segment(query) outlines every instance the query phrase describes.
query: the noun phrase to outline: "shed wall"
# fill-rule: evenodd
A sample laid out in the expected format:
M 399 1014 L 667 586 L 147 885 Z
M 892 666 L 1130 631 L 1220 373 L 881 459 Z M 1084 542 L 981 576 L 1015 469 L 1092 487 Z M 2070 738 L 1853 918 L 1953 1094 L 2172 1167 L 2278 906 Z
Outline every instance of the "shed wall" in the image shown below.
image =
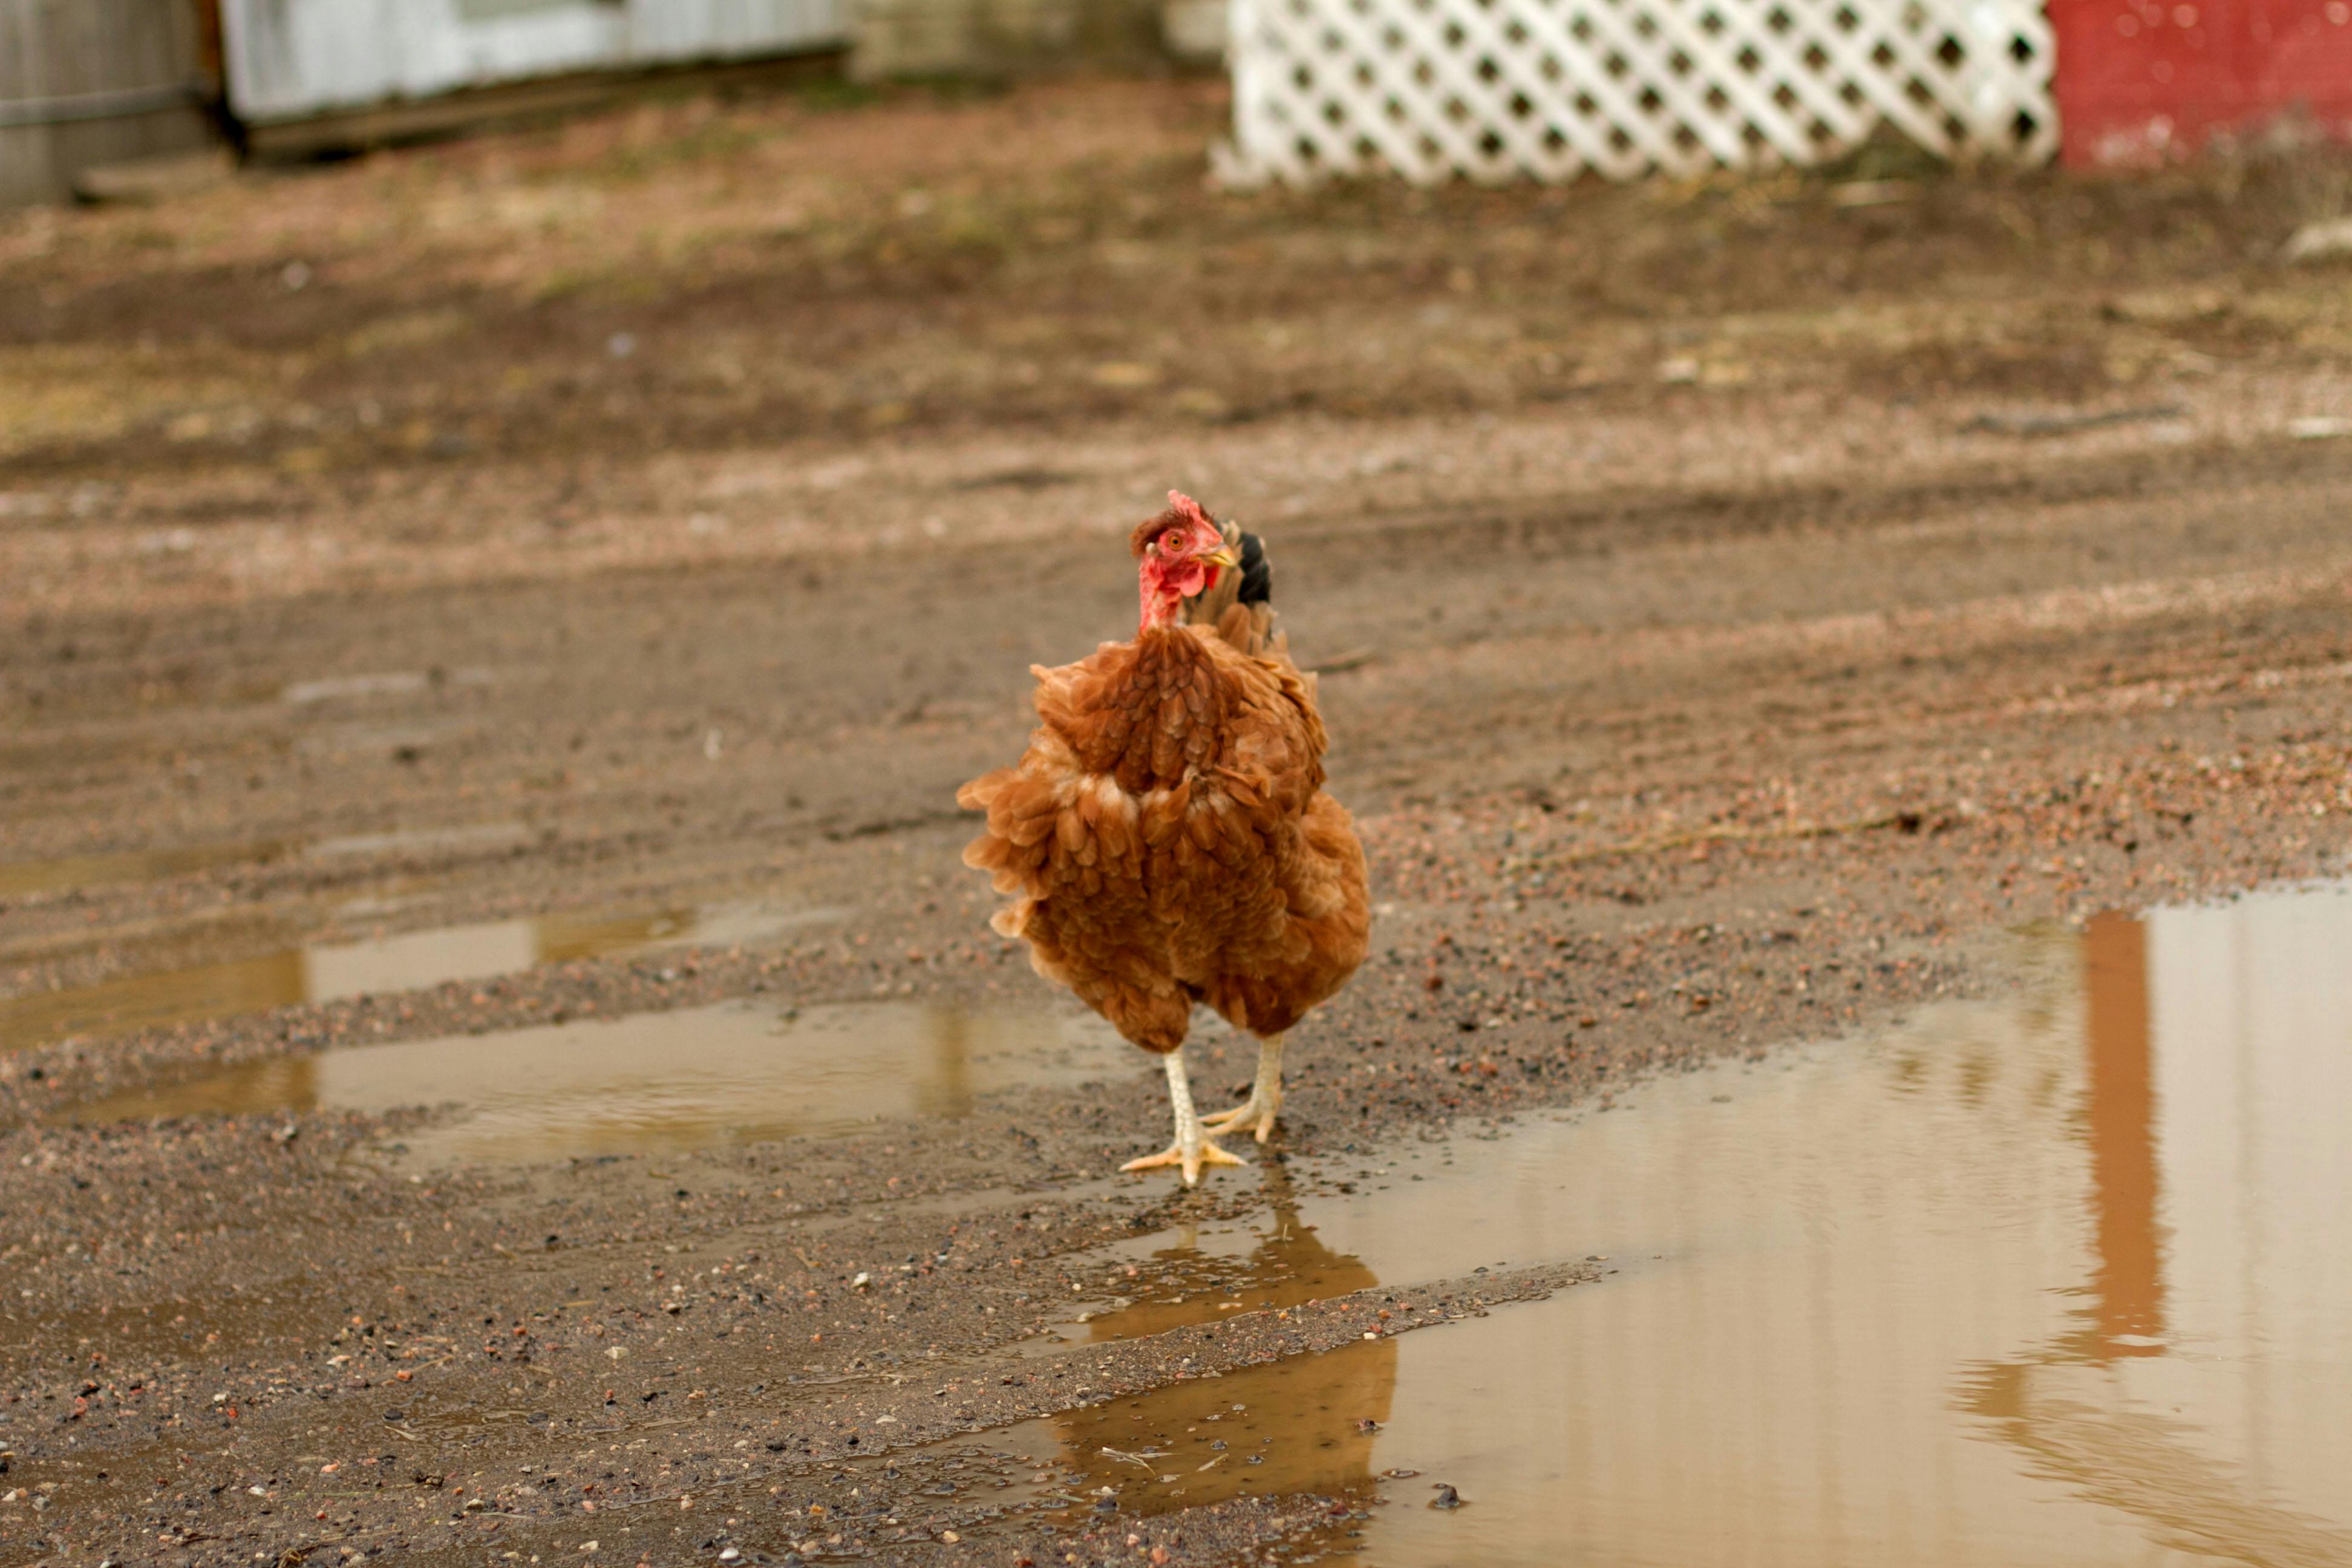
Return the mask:
M 261 124 L 403 100 L 577 72 L 750 58 L 837 46 L 847 37 L 843 0 L 225 0 L 229 101 L 241 118 Z

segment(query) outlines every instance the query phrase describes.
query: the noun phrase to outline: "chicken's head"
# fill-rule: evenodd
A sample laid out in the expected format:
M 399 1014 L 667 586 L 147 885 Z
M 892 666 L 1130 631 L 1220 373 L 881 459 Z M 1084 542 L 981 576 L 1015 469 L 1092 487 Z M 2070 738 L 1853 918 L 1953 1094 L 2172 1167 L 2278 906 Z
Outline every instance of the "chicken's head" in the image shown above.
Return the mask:
M 1237 563 L 1217 525 L 1192 499 L 1171 489 L 1168 510 L 1139 525 L 1131 536 L 1132 552 L 1138 557 L 1142 629 L 1172 624 L 1181 617 L 1183 602 L 1213 587 L 1221 572 L 1236 568 Z

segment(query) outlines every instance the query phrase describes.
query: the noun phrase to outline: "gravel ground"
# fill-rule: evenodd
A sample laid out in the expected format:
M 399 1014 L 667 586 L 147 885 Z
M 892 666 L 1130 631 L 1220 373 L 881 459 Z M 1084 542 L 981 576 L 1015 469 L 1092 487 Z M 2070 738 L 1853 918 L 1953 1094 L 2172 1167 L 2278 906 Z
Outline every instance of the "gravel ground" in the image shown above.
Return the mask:
M 1379 905 L 1371 963 L 1298 1034 L 1278 1159 L 1303 1182 L 1336 1183 L 1337 1157 L 1613 1093 L 1644 1075 L 1869 1027 L 1927 998 L 1999 988 L 2004 929 L 2347 869 L 2351 442 L 2342 274 L 2282 272 L 2266 259 L 2326 168 L 2195 169 L 2141 185 L 1893 169 L 1910 200 L 1841 208 L 1835 177 L 1623 192 L 1215 197 L 1198 179 L 1215 95 L 1198 84 L 1076 83 L 987 100 L 669 106 L 231 190 L 164 209 L 13 217 L 0 232 L 1 566 L 1 995 L 17 999 L 300 946 L 518 915 L 768 900 L 845 915 L 740 947 L 549 963 L 520 974 L 146 1029 L 0 1042 L 0 1543 L 18 1562 L 709 1561 L 824 1553 L 914 1563 L 1221 1562 L 1329 1550 L 1349 1499 L 1244 1500 L 1152 1518 L 1003 1516 L 989 1428 L 1607 1279 L 1567 1264 L 1430 1286 L 1405 1312 L 1377 1289 L 1041 1356 L 1037 1337 L 1097 1289 L 1104 1251 L 1182 1220 L 1255 1212 L 1259 1177 L 1222 1173 L 1193 1194 L 1111 1170 L 1166 1142 L 1159 1075 L 988 1096 L 963 1120 L 902 1120 L 856 1136 L 516 1168 L 419 1172 L 372 1152 L 436 1112 L 271 1115 L 74 1129 L 57 1118 L 92 1096 L 264 1058 L 749 998 L 1050 1005 L 961 866 L 953 785 L 1018 750 L 1030 662 L 1078 656 L 1132 617 L 1122 531 L 1173 483 L 1265 532 L 1296 651 L 1324 675 L 1333 786 L 1363 823 Z M 1212 1032 L 1192 1048 L 1209 1098 L 1245 1088 L 1248 1047 Z

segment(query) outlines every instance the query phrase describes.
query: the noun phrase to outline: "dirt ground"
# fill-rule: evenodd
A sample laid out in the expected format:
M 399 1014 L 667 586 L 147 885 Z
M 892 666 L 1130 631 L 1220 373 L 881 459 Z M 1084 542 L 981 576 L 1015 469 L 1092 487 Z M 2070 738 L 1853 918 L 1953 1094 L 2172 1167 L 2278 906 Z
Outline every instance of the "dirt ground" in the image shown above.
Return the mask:
M 1062 662 L 1132 628 L 1125 532 L 1173 484 L 1265 534 L 1296 653 L 1323 675 L 1333 790 L 1360 815 L 1379 900 L 1371 963 L 1294 1038 L 1289 1109 L 1265 1177 L 1335 1184 L 1345 1155 L 1610 1093 L 1638 1075 L 1868 1026 L 1927 998 L 1999 987 L 2001 930 L 2345 868 L 2352 797 L 2352 273 L 2277 263 L 2287 233 L 2341 209 L 2352 166 L 2317 153 L 2247 154 L 2132 180 L 1935 168 L 1887 148 L 1831 172 L 1620 189 L 1220 194 L 1203 180 L 1221 93 L 1203 82 L 1077 81 L 965 99 L 907 92 L 663 103 L 562 126 L 264 175 L 163 206 L 0 217 L 0 1005 L 179 966 L 501 916 L 766 898 L 849 911 L 836 924 L 687 956 L 577 960 L 502 978 L 143 1030 L 0 1043 L 0 1559 L 31 1563 L 557 1562 L 1234 1563 L 1329 1551 L 1349 1500 L 1265 1500 L 1157 1515 L 999 1516 L 959 1436 L 1601 1279 L 1565 1266 L 1433 1285 L 1416 1313 L 1376 1288 L 1044 1356 L 1034 1337 L 1098 1285 L 1113 1243 L 1265 1202 L 1261 1172 L 1218 1173 L 1197 1193 L 1109 1172 L 1167 1141 L 1159 1075 L 992 1095 L 962 1121 L 900 1121 L 851 1137 L 418 1175 L 365 1154 L 431 1110 L 70 1127 L 56 1118 L 92 1095 L 274 1055 L 759 998 L 1047 1005 L 1053 998 L 987 927 L 952 789 L 1019 749 L 1031 661 Z M 1197 1041 L 1204 1095 L 1244 1088 L 1245 1045 Z

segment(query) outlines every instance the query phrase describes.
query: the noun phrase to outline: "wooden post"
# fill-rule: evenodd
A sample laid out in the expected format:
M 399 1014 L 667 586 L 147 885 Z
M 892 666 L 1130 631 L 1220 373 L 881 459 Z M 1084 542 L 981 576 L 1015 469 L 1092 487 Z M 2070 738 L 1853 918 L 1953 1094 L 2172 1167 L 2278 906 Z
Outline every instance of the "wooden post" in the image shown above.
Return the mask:
M 92 165 L 199 148 L 217 138 L 205 102 L 217 95 L 217 77 L 207 79 L 205 43 L 217 0 L 0 0 L 0 208 L 69 197 L 77 174 Z

